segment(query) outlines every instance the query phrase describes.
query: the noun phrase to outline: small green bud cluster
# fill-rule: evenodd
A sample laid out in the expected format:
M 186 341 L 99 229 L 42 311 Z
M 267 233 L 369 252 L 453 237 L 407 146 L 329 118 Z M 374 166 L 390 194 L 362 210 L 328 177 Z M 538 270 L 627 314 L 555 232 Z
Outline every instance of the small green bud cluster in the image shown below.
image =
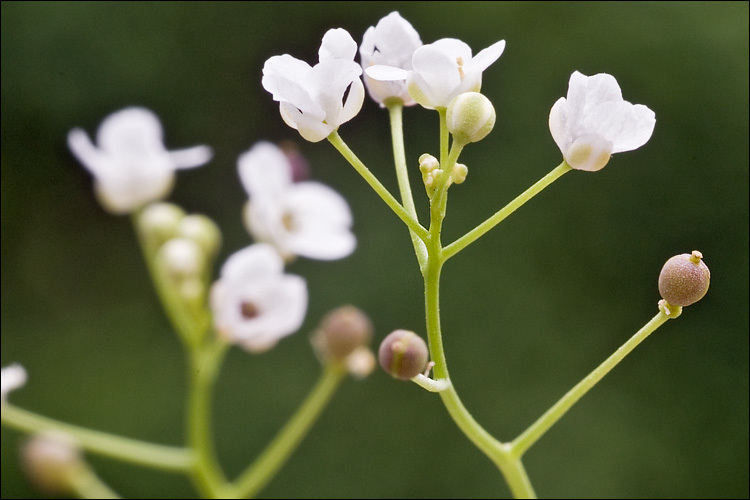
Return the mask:
M 157 266 L 161 270 L 183 300 L 190 302 L 198 301 L 206 293 L 206 277 L 209 265 L 218 252 L 221 240 L 221 234 L 216 224 L 206 216 L 198 214 L 186 215 L 181 208 L 173 204 L 160 202 L 149 205 L 138 215 L 138 227 L 146 244 L 148 254 L 152 255 Z
M 402 380 L 409 380 L 423 372 L 428 362 L 429 354 L 425 341 L 415 333 L 407 330 L 399 329 L 388 335 L 382 342 L 379 349 L 379 363 L 385 371 L 395 378 Z
M 419 166 L 427 193 L 431 197 L 440 185 L 445 182 L 449 185 L 453 183 L 460 184 L 464 182 L 468 173 L 468 169 L 466 165 L 457 162 L 452 169 L 449 176 L 444 175 L 445 171 L 441 169 L 437 158 L 427 153 L 423 153 L 419 158 Z
M 707 266 L 702 260 L 703 256 L 700 251 L 694 251 L 690 254 L 680 254 L 669 259 L 664 265 L 659 276 L 658 286 L 661 296 L 669 305 L 682 307 L 690 305 L 700 300 L 707 292 L 710 282 L 710 272 Z

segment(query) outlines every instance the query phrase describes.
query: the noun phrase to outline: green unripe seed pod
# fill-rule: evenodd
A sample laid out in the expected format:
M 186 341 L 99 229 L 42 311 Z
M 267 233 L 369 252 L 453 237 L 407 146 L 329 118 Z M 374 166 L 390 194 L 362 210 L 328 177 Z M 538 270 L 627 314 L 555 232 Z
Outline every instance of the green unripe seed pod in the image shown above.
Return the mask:
M 671 306 L 688 306 L 700 300 L 706 293 L 709 287 L 710 279 L 710 271 L 702 259 L 702 254 L 698 251 L 694 251 L 690 254 L 680 254 L 669 259 L 664 265 L 659 276 L 658 286 L 661 295 Z
M 399 329 L 388 335 L 382 342 L 379 349 L 379 362 L 382 368 L 393 377 L 402 380 L 408 380 L 423 372 L 428 362 L 429 354 L 427 346 L 424 340 L 414 332 Z

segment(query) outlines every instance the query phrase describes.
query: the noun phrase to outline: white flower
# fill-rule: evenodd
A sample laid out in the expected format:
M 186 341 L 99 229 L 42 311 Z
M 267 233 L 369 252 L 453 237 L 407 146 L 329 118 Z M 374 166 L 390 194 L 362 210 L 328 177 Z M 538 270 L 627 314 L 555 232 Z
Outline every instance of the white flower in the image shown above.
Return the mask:
M 85 132 L 77 127 L 68 133 L 68 145 L 75 156 L 95 176 L 95 190 L 103 206 L 108 210 L 117 214 L 130 213 L 146 204 L 160 199 L 167 195 L 174 183 L 174 170 L 199 166 L 209 161 L 212 155 L 211 149 L 206 146 L 198 146 L 181 150 L 167 151 L 163 143 L 162 127 L 157 117 L 150 110 L 131 106 L 106 117 L 97 131 L 97 147 L 93 144 Z
M 655 113 L 643 105 L 635 105 L 623 100 L 619 85 L 613 76 L 602 73 L 589 77 L 576 71 L 570 77 L 567 98 L 560 98 L 552 107 L 549 119 L 550 130 L 567 163 L 575 169 L 591 171 L 595 171 L 604 167 L 612 154 L 636 149 L 646 143 L 651 136 L 655 125 Z
M 214 325 L 217 332 L 231 342 L 239 344 L 249 352 L 263 352 L 274 346 L 280 339 L 293 333 L 299 329 L 305 317 L 308 299 L 306 281 L 299 276 L 283 274 L 283 260 L 272 247 L 266 244 L 256 244 L 232 254 L 222 267 L 220 278 L 213 286 L 211 293 L 211 305 L 214 316 Z
M 466 92 L 479 92 L 481 88 L 482 72 L 498 59 L 504 50 L 506 41 L 502 40 L 481 51 L 473 58 L 470 46 L 460 40 L 447 38 L 415 49 L 412 59 L 412 70 L 408 71 L 398 68 L 377 65 L 366 68 L 366 74 L 373 79 L 387 81 L 406 80 L 409 93 L 416 102 L 428 109 L 447 108 L 454 97 Z
M 360 111 L 364 98 L 364 87 L 359 77 L 363 69 L 354 60 L 357 49 L 356 43 L 347 31 L 339 28 L 330 30 L 324 35 L 319 52 L 319 63 L 312 67 L 305 62 L 288 55 L 274 56 L 267 60 L 263 69 L 262 85 L 280 104 L 280 112 L 283 119 L 289 126 L 299 131 L 303 138 L 314 143 L 323 140 L 341 125 L 354 117 Z
M 0 376 L 1 396 L 3 404 L 7 400 L 7 396 L 11 391 L 21 387 L 26 383 L 27 378 L 27 374 L 24 368 L 19 364 L 13 364 L 0 370 Z
M 380 20 L 375 27 L 369 27 L 365 33 L 360 48 L 361 64 L 364 69 L 374 65 L 388 66 L 408 70 L 412 70 L 412 58 L 414 51 L 422 45 L 419 35 L 409 22 L 402 18 L 398 12 L 393 12 Z M 381 81 L 373 79 L 365 73 L 364 78 L 365 84 L 371 97 L 383 107 L 386 99 L 395 98 L 400 99 L 406 107 L 417 103 L 409 95 L 405 81 Z
M 241 156 L 238 161 L 239 176 L 250 198 L 245 208 L 244 218 L 247 229 L 256 239 L 273 245 L 284 259 L 290 260 L 297 255 L 313 259 L 330 260 L 342 258 L 352 253 L 356 246 L 356 237 L 351 233 L 352 215 L 346 200 L 335 191 L 320 183 L 309 181 L 293 183 L 292 165 L 282 150 L 269 142 L 260 142 Z

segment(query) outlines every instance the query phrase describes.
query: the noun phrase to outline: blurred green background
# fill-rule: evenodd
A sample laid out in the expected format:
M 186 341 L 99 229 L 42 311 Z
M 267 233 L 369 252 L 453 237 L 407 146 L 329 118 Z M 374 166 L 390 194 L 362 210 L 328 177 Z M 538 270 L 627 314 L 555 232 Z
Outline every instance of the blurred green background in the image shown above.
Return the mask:
M 171 201 L 215 219 L 224 231 L 222 258 L 252 242 L 240 222 L 245 195 L 236 175 L 236 158 L 258 140 L 295 140 L 312 165 L 312 177 L 339 190 L 351 202 L 359 245 L 355 255 L 338 262 L 296 261 L 288 270 L 307 278 L 311 300 L 303 330 L 260 357 L 232 349 L 218 383 L 214 413 L 219 456 L 232 477 L 256 456 L 305 396 L 320 372 L 307 336 L 327 310 L 349 302 L 369 312 L 377 328 L 376 343 L 396 327 L 424 333 L 422 283 L 405 229 L 327 142 L 308 144 L 282 122 L 277 105 L 260 85 L 263 62 L 284 52 L 313 63 L 323 34 L 331 27 L 344 27 L 357 39 L 383 16 L 396 9 L 417 28 L 424 43 L 451 36 L 467 42 L 476 52 L 502 38 L 508 42 L 504 55 L 484 73 L 483 91 L 493 102 L 499 115 L 493 134 L 461 155 L 470 170 L 466 184 L 452 188 L 443 238 L 448 243 L 494 212 L 558 164 L 561 156 L 546 126 L 550 105 L 566 93 L 569 74 L 608 72 L 618 79 L 626 100 L 648 105 L 658 116 L 654 135 L 644 148 L 615 156 L 603 172 L 568 174 L 445 266 L 442 305 L 447 356 L 455 385 L 474 417 L 499 439 L 511 440 L 656 313 L 658 272 L 668 256 L 699 249 L 713 273 L 710 293 L 639 347 L 526 454 L 525 466 L 540 497 L 748 498 L 748 3 L 349 2 L 32 3 L 2 2 L 2 365 L 20 361 L 31 375 L 27 386 L 10 396 L 17 405 L 68 422 L 169 445 L 182 443 L 185 372 L 181 349 L 157 303 L 127 217 L 110 217 L 95 203 L 89 175 L 67 151 L 67 130 L 80 125 L 93 134 L 105 115 L 129 105 L 144 105 L 161 116 L 169 149 L 209 143 L 217 154 L 208 166 L 180 173 Z M 456 428 L 436 396 L 377 371 L 364 381 L 347 380 L 301 447 L 261 495 L 270 498 L 490 498 L 510 495 L 501 476 Z M 387 114 L 367 99 L 360 116 L 340 128 L 341 136 L 394 193 Z M 125 497 L 187 497 L 195 494 L 187 480 L 91 456 L 100 475 Z M 404 125 L 417 202 L 424 217 L 427 203 L 416 172 L 418 155 L 437 152 L 436 113 L 410 107 Z M 2 428 L 2 498 L 36 497 L 21 473 L 17 458 L 21 434 Z

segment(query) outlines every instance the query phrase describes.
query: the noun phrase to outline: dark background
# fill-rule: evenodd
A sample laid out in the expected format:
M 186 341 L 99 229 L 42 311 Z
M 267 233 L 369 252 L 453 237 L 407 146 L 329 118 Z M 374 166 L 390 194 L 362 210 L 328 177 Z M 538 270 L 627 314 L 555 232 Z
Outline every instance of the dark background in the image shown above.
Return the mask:
M 498 119 L 493 134 L 461 155 L 471 171 L 465 184 L 452 188 L 443 240 L 450 242 L 497 210 L 559 163 L 560 155 L 546 125 L 551 105 L 566 92 L 569 74 L 607 72 L 617 77 L 627 101 L 649 105 L 658 119 L 652 139 L 637 151 L 615 155 L 603 172 L 571 172 L 449 263 L 443 273 L 442 306 L 446 352 L 455 386 L 476 419 L 501 440 L 512 439 L 656 313 L 657 275 L 669 256 L 700 249 L 713 274 L 709 294 L 642 344 L 529 451 L 523 462 L 540 497 L 748 498 L 748 2 L 549 3 L 482 2 L 54 3 L 2 2 L 2 366 L 19 361 L 29 370 L 29 384 L 11 396 L 13 403 L 56 419 L 175 446 L 182 442 L 185 371 L 180 346 L 156 300 L 127 217 L 111 217 L 94 201 L 90 176 L 67 151 L 67 131 L 79 125 L 93 134 L 105 115 L 129 105 L 144 105 L 161 116 L 169 149 L 209 143 L 217 153 L 210 165 L 180 173 L 170 201 L 216 219 L 225 237 L 220 260 L 251 242 L 240 221 L 245 196 L 236 173 L 236 158 L 258 140 L 294 139 L 311 163 L 313 177 L 339 190 L 352 204 L 359 247 L 353 256 L 338 262 L 296 261 L 288 271 L 306 277 L 312 297 L 303 330 L 260 357 L 232 349 L 217 385 L 214 414 L 219 457 L 232 478 L 253 459 L 298 406 L 320 371 L 307 336 L 327 310 L 348 302 L 367 310 L 377 327 L 376 343 L 396 327 L 424 333 L 422 285 L 406 230 L 328 143 L 308 144 L 282 122 L 277 105 L 261 87 L 261 69 L 268 56 L 288 53 L 313 64 L 324 32 L 342 26 L 359 42 L 366 28 L 396 9 L 417 28 L 424 43 L 451 36 L 467 42 L 475 53 L 502 38 L 508 42 L 504 55 L 485 72 L 482 91 L 495 103 Z M 437 396 L 377 372 L 362 382 L 347 380 L 292 459 L 262 493 L 262 497 L 393 498 L 505 497 L 510 493 L 493 465 L 457 430 Z M 387 114 L 367 98 L 360 116 L 340 128 L 341 137 L 394 193 Z M 186 479 L 91 456 L 98 473 L 125 497 L 187 497 L 195 494 Z M 436 113 L 410 107 L 405 113 L 406 147 L 423 222 L 427 204 L 416 170 L 419 154 L 438 151 Z M 20 472 L 17 457 L 20 434 L 2 428 L 2 497 L 35 497 Z

